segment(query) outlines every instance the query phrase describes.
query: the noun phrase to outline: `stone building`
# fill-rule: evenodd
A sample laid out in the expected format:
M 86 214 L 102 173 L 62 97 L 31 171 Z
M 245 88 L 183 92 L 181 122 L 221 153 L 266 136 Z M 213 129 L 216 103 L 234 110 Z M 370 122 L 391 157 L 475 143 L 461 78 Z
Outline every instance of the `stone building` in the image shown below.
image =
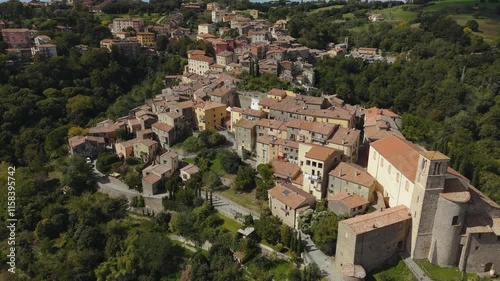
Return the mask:
M 339 223 L 339 237 L 336 261 L 338 266 L 348 263 L 363 266 L 367 272 L 377 267 L 386 259 L 398 251 L 406 251 L 415 259 L 427 258 L 430 262 L 443 267 L 458 267 L 461 271 L 474 272 L 486 272 L 500 266 L 500 206 L 471 185 L 468 179 L 448 166 L 449 157 L 437 151 L 428 151 L 410 142 L 392 135 L 371 143 L 368 164 L 368 171 L 381 186 L 386 205 L 392 208 L 375 213 L 388 215 L 385 220 L 393 221 L 395 225 L 407 216 L 411 223 L 399 229 L 392 229 L 386 236 L 386 231 L 375 223 L 374 213 L 363 215 Z M 378 242 L 368 251 L 361 251 L 368 240 Z M 373 237 L 364 236 L 358 240 L 358 233 L 373 232 Z M 366 222 L 361 231 L 353 231 L 355 225 Z M 387 248 L 377 248 L 377 245 L 386 245 Z M 376 258 L 370 255 L 377 253 Z M 356 232 L 355 238 L 351 237 Z
M 335 260 L 336 266 L 340 268 L 345 265 L 360 265 L 368 272 L 380 267 L 390 258 L 398 252 L 405 250 L 407 238 L 410 232 L 412 219 L 410 215 L 407 207 L 401 205 L 396 207 L 377 211 L 364 215 L 345 220 L 339 222 L 337 247 L 336 251 Z
M 97 154 L 106 150 L 104 137 L 86 136 L 75 136 L 68 139 L 68 150 L 69 154 L 78 154 L 82 155 L 86 157 L 95 158 L 99 155 Z

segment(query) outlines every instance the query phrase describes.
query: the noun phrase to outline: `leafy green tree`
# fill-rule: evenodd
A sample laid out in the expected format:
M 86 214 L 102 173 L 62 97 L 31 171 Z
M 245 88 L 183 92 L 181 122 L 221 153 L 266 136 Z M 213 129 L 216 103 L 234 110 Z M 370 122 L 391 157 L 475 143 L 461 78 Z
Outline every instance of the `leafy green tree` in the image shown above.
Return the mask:
M 243 165 L 239 167 L 238 171 L 237 176 L 234 183 L 234 188 L 237 190 L 243 190 L 248 191 L 254 187 L 255 187 L 255 172 L 253 168 L 251 166 L 247 165 Z
M 232 253 L 228 245 L 220 243 L 215 243 L 217 244 L 213 244 L 209 251 L 210 267 L 214 275 L 213 280 L 223 281 L 224 280 L 242 280 L 240 270 L 239 272 L 238 266 L 235 262 L 232 257 Z
M 67 153 L 67 134 L 69 127 L 67 124 L 51 131 L 47 136 L 45 140 L 45 152 L 53 158 L 61 157 Z
M 139 191 L 142 191 L 142 175 L 138 173 L 130 172 L 129 172 L 123 178 L 126 185 L 131 189 L 135 189 Z
M 178 191 L 176 195 L 176 201 L 186 206 L 191 207 L 194 205 L 195 194 L 194 194 L 193 190 L 187 189 L 182 189 Z
M 280 228 L 282 223 L 278 218 L 271 215 L 263 215 L 260 219 L 255 221 L 254 224 L 256 233 L 262 238 L 273 244 L 277 244 L 280 239 L 280 233 L 275 230 Z
M 291 228 L 288 225 L 284 224 L 280 226 L 280 242 L 287 247 L 290 247 L 291 245 L 291 241 L 293 233 Z
M 222 184 L 220 179 L 218 175 L 214 172 L 213 171 L 209 171 L 203 175 L 203 183 L 207 188 L 212 190 L 218 187 Z
M 236 152 L 228 150 L 221 150 L 217 152 L 217 157 L 220 161 L 225 172 L 226 172 L 230 174 L 236 174 L 241 164 L 241 160 L 239 156 L 238 156 Z
M 300 269 L 294 267 L 287 273 L 287 277 L 289 281 L 302 281 L 301 277 L 301 273 Z
M 63 183 L 68 186 L 77 194 L 86 191 L 93 190 L 95 181 L 94 181 L 92 173 L 92 169 L 86 162 L 85 156 L 77 155 L 73 155 L 68 159 L 67 166 L 62 168 L 64 173 L 63 178 Z
M 256 188 L 256 198 L 260 200 L 266 200 L 268 197 L 268 190 L 274 187 L 275 186 L 273 173 L 274 175 L 273 167 L 269 164 L 261 164 L 257 166 L 257 169 L 261 177 L 259 178 L 260 177 L 255 178 Z
M 477 21 L 475 20 L 470 20 L 466 22 L 465 27 L 467 27 L 471 29 L 473 31 L 477 32 L 479 27 L 479 25 Z
M 208 281 L 213 280 L 213 273 L 210 268 L 210 263 L 208 259 L 200 251 L 195 253 L 195 254 L 192 258 L 192 263 L 190 280 L 195 281 Z
M 250 214 L 244 216 L 244 226 L 248 227 L 249 226 L 250 226 L 254 224 L 253 216 Z
M 117 139 L 117 140 L 126 141 L 134 138 L 134 134 L 125 129 L 119 129 L 115 131 L 115 135 Z
M 337 216 L 332 212 L 328 211 L 323 211 L 316 214 L 313 218 L 310 229 L 312 239 L 317 247 L 327 255 L 333 255 L 335 252 L 337 238 L 338 224 L 339 220 Z
M 84 125 L 88 121 L 89 117 L 93 115 L 94 111 L 94 104 L 91 97 L 89 96 L 77 95 L 77 96 L 70 98 L 67 103 L 66 108 L 68 112 L 68 116 L 73 124 Z
M 210 147 L 214 147 L 219 146 L 225 143 L 226 142 L 226 138 L 222 135 L 218 133 L 214 132 L 213 132 L 208 138 L 207 140 Z
M 182 249 L 171 242 L 164 234 L 154 233 L 143 233 L 134 243 L 138 262 L 137 267 L 138 265 L 139 274 L 143 274 L 149 276 L 155 280 L 157 280 L 164 276 L 176 273 L 182 261 Z M 170 262 L 165 263 L 166 260 Z
M 96 162 L 96 169 L 102 173 L 106 174 L 110 172 L 111 170 L 111 166 L 115 163 L 119 162 L 120 160 L 116 154 L 107 152 L 104 152 L 99 154 L 97 159 Z
M 168 37 L 164 35 L 158 35 L 156 39 L 155 48 L 156 50 L 161 52 L 166 50 L 168 45 L 169 41 Z
M 173 216 L 169 213 L 161 212 L 155 217 L 154 222 L 155 220 L 155 225 L 159 231 L 168 231 L 169 229 L 168 225 L 172 217 Z

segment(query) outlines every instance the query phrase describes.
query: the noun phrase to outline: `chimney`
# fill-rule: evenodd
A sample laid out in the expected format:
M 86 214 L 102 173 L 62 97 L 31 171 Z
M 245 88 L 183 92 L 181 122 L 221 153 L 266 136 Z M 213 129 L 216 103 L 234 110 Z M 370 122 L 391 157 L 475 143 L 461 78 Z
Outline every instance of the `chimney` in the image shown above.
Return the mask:
M 355 176 L 358 176 L 360 173 L 358 170 L 355 170 Z
M 342 144 L 345 144 L 345 139 L 342 139 Z
M 343 176 L 342 175 L 342 169 L 340 169 L 339 173 L 339 177 Z

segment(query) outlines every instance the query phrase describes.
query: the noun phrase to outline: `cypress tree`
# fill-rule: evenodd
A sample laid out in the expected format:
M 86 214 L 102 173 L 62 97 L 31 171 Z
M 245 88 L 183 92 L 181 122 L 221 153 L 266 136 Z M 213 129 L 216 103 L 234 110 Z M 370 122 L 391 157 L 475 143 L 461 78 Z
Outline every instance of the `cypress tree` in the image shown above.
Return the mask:
M 293 231 L 291 240 L 290 247 L 291 251 L 296 252 L 296 233 L 297 232 Z
M 254 77 L 254 70 L 253 59 L 250 59 L 249 72 L 251 77 Z
M 260 75 L 260 70 L 259 61 L 257 60 L 256 59 L 255 68 L 256 77 L 259 77 Z

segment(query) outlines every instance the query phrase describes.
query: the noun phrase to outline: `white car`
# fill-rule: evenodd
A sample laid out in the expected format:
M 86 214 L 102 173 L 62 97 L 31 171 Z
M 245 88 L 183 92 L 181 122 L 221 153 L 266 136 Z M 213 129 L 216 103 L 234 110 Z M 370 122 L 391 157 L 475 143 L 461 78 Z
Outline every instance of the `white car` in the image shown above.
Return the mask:
M 92 164 L 92 162 L 91 158 L 88 158 L 87 156 L 86 160 L 87 164 Z

